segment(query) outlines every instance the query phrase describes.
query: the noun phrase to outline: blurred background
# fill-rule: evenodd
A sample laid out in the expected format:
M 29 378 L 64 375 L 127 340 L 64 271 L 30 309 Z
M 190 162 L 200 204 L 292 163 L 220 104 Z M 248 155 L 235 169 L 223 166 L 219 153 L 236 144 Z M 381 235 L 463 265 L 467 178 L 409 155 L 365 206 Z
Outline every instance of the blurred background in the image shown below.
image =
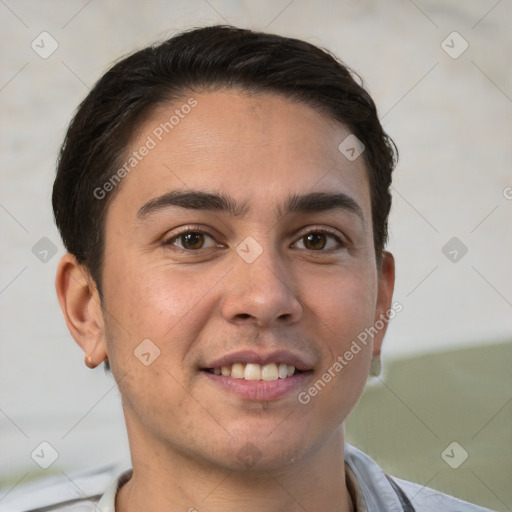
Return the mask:
M 62 319 L 53 284 L 57 263 L 64 250 L 53 222 L 50 200 L 58 149 L 75 108 L 110 65 L 123 55 L 191 27 L 224 23 L 301 38 L 330 50 L 360 74 L 377 104 L 384 127 L 400 148 L 400 160 L 394 178 L 389 250 L 394 253 L 397 265 L 396 299 L 404 307 L 391 322 L 385 341 L 382 376 L 372 380 L 347 425 L 348 439 L 376 459 L 389 472 L 500 511 L 512 510 L 512 222 L 512 91 L 510 57 L 512 53 L 512 2 L 508 0 L 443 1 L 439 0 L 331 0 L 172 0 L 46 1 L 0 0 L 1 57 L 0 61 L 1 157 L 0 219 L 2 238 L 0 285 L 1 328 L 0 387 L 0 503 L 12 490 L 37 477 L 74 469 L 130 462 L 118 390 L 103 368 L 88 370 Z M 56 454 L 56 461 L 45 470 L 34 461 L 42 442 L 48 442 Z

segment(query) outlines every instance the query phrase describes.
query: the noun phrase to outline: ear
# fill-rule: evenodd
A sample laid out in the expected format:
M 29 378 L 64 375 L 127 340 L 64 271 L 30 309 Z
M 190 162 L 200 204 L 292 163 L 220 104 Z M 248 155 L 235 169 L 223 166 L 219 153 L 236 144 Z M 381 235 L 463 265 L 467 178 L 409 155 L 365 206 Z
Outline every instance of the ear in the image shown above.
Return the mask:
M 106 359 L 107 355 L 104 331 L 104 324 L 99 295 L 96 284 L 85 267 L 79 263 L 74 256 L 69 253 L 63 256 L 58 266 L 55 285 L 58 298 L 68 329 L 75 340 L 85 353 L 85 362 L 88 367 L 94 368 Z
M 382 342 L 387 329 L 387 325 L 389 320 L 389 312 L 391 308 L 395 278 L 395 267 L 394 258 L 391 253 L 384 251 L 382 257 L 381 266 L 378 273 L 378 292 L 375 316 L 374 325 L 378 326 L 384 322 L 384 326 L 374 335 L 373 356 L 375 358 L 381 355 Z

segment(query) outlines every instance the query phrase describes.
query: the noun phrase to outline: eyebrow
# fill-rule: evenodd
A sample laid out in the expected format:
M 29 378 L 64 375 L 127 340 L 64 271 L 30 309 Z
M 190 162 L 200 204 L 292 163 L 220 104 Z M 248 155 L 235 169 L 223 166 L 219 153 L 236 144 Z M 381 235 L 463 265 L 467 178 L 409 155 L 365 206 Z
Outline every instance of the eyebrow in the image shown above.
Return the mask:
M 171 207 L 178 207 L 197 210 L 207 210 L 227 213 L 234 217 L 243 217 L 248 209 L 246 205 L 237 203 L 233 198 L 222 193 L 218 194 L 192 190 L 190 191 L 172 191 L 161 196 L 151 199 L 138 210 L 137 218 L 142 218 L 147 216 L 152 213 Z
M 293 213 L 307 213 L 322 212 L 330 210 L 340 209 L 356 215 L 364 222 L 364 217 L 362 209 L 354 199 L 345 193 L 314 192 L 302 195 L 298 194 L 294 194 L 289 200 L 284 210 L 284 214 Z
M 233 198 L 225 194 L 190 190 L 191 191 L 172 191 L 147 201 L 138 211 L 137 218 L 142 219 L 152 213 L 173 207 L 178 207 L 197 210 L 205 210 L 226 213 L 233 217 L 243 217 L 249 210 L 247 203 L 239 203 Z M 343 193 L 316 192 L 305 194 L 295 194 L 290 197 L 283 208 L 278 208 L 277 213 L 281 217 L 291 213 L 312 213 L 340 209 L 356 215 L 364 222 L 363 211 L 357 202 L 347 194 Z

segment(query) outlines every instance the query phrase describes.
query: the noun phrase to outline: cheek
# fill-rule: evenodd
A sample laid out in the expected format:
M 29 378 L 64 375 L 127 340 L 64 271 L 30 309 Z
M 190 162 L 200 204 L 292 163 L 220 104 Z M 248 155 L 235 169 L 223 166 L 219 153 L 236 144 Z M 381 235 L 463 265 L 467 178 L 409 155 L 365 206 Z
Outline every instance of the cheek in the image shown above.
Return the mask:
M 188 273 L 184 274 L 164 265 L 149 267 L 130 265 L 130 262 L 120 262 L 116 269 L 112 269 L 109 274 L 107 298 L 113 314 L 115 313 L 133 327 L 147 330 L 146 334 L 162 329 L 168 331 L 198 305 L 208 288 L 208 283 Z
M 311 315 L 318 320 L 318 325 L 324 330 L 324 338 L 330 340 L 329 345 L 332 349 L 336 348 L 340 351 L 363 331 L 372 324 L 375 314 L 377 294 L 377 278 L 375 274 L 366 268 L 347 268 L 320 279 L 309 277 L 303 288 L 306 303 Z
M 105 322 L 109 361 L 128 411 L 137 411 L 138 422 L 147 422 L 147 426 L 159 419 L 159 408 L 154 405 L 162 402 L 173 408 L 184 409 L 180 421 L 187 423 L 187 396 L 182 390 L 189 376 L 183 371 L 183 361 L 202 326 L 202 319 L 207 317 L 202 299 L 209 288 L 206 282 L 181 275 L 171 269 L 159 268 L 135 268 L 124 262 L 108 273 L 109 278 L 105 285 Z
M 109 359 L 115 358 L 119 359 L 119 366 L 131 368 L 134 364 L 133 353 L 142 341 L 149 339 L 160 351 L 158 363 L 169 362 L 176 372 L 181 372 L 182 362 L 201 330 L 208 321 L 213 308 L 211 296 L 219 277 L 219 273 L 178 272 L 173 267 L 162 265 L 149 267 L 135 266 L 125 259 L 115 266 L 111 265 L 104 274 L 109 276 L 105 284 L 105 309 L 110 331 L 107 337 L 109 348 Z M 138 368 L 139 362 L 135 360 L 135 367 Z
M 318 373 L 318 378 L 323 382 L 318 382 L 311 394 L 323 395 L 324 399 L 318 401 L 326 404 L 338 404 L 339 415 L 343 414 L 341 408 L 348 412 L 360 396 L 367 379 L 372 353 L 373 344 L 371 338 L 364 334 L 366 329 L 373 325 L 376 299 L 376 277 L 372 273 L 361 270 L 333 276 L 321 286 L 309 287 L 308 308 L 316 326 L 318 340 L 322 343 L 324 355 L 322 368 Z

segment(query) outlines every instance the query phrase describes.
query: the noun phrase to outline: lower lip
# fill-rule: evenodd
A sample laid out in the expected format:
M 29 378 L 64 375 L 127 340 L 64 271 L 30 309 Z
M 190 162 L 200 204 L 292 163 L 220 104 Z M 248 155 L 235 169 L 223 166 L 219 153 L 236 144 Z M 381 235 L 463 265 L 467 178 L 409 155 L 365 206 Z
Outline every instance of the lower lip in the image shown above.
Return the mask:
M 302 373 L 283 379 L 278 379 L 274 381 L 254 381 L 218 375 L 204 371 L 202 373 L 215 384 L 222 387 L 226 390 L 246 400 L 261 401 L 274 401 L 284 397 L 290 394 L 304 386 L 305 381 L 309 376 L 309 372 Z

